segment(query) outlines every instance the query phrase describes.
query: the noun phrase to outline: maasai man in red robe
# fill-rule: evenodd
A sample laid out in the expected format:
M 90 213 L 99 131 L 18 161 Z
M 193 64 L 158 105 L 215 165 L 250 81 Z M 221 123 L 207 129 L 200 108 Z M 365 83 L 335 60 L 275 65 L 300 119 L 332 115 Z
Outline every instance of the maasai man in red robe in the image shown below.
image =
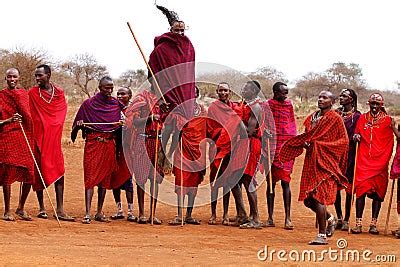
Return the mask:
M 336 110 L 341 116 L 344 122 L 349 140 L 348 160 L 346 172 L 346 176 L 349 182 L 350 186 L 353 182 L 355 159 L 356 147 L 356 143 L 353 139 L 354 132 L 359 118 L 360 118 L 361 114 L 357 109 L 357 95 L 354 90 L 350 89 L 343 89 L 340 94 L 339 99 L 341 107 Z M 338 220 L 337 229 L 341 229 L 343 231 L 348 231 L 349 228 L 348 223 L 350 216 L 351 202 L 352 196 L 351 194 L 352 190 L 351 186 L 346 189 L 345 216 L 343 220 L 343 217 L 341 205 L 341 190 L 338 191 L 335 203 L 335 208 Z
M 260 160 L 262 143 L 261 145 L 262 128 L 261 124 L 263 117 L 261 105 L 261 101 L 258 97 L 261 87 L 257 81 L 249 81 L 243 86 L 241 93 L 244 101 L 239 106 L 240 110 L 239 113 L 242 120 L 241 126 L 241 130 L 238 137 L 240 137 L 232 151 L 232 161 L 228 168 L 231 173 L 229 181 L 233 195 L 235 198 L 236 207 L 238 214 L 237 219 L 246 218 L 243 202 L 241 196 L 241 191 L 239 183 L 243 184 L 246 190 L 250 208 L 250 222 L 241 221 L 240 228 L 244 229 L 251 228 L 261 229 L 262 225 L 260 221 L 258 211 L 256 187 L 257 183 L 255 176 Z
M 188 195 L 188 201 L 186 213 L 184 220 L 185 223 L 190 224 L 199 225 L 200 221 L 192 217 L 192 213 L 197 192 L 198 186 L 203 180 L 206 169 L 206 144 L 205 140 L 206 136 L 206 132 L 207 112 L 204 106 L 195 102 L 194 117 L 184 125 L 179 125 L 179 123 L 170 123 L 177 126 L 174 130 L 174 137 L 179 137 L 174 139 L 173 140 L 166 158 L 171 158 L 174 152 L 173 163 L 173 173 L 175 177 L 175 192 L 177 196 L 178 215 L 168 223 L 171 225 L 181 225 L 182 221 L 182 212 L 185 195 Z M 196 86 L 196 99 L 200 96 L 199 90 Z
M 63 89 L 50 81 L 51 77 L 51 68 L 44 64 L 37 67 L 35 71 L 35 77 L 37 86 L 32 87 L 29 91 L 29 99 L 34 131 L 34 140 L 36 144 L 36 157 L 46 188 L 55 182 L 55 187 L 58 219 L 66 221 L 74 221 L 74 218 L 67 215 L 64 211 L 63 201 L 64 187 L 64 159 L 61 146 L 62 133 L 67 111 L 67 104 L 65 98 Z M 44 186 L 37 172 L 35 183 L 32 188 L 36 191 L 40 209 L 38 218 L 48 219 L 43 200 L 43 192 Z
M 394 140 L 390 117 L 386 112 L 383 106 L 384 102 L 382 95 L 375 93 L 369 97 L 368 103 L 370 107 L 370 111 L 361 116 L 357 124 L 355 132 L 354 139 L 359 142 L 359 148 L 357 160 L 355 183 L 356 205 L 356 226 L 351 229 L 352 233 L 358 234 L 362 232 L 362 219 L 365 203 L 365 197 L 367 196 L 372 199 L 372 218 L 368 233 L 375 234 L 379 234 L 377 227 L 377 219 L 386 193 L 388 181 L 388 168 L 393 149 Z
M 237 137 L 239 127 L 241 120 L 235 111 L 238 105 L 230 100 L 231 95 L 231 91 L 228 83 L 222 82 L 218 84 L 216 92 L 219 99 L 211 103 L 208 109 L 207 120 L 207 137 L 214 141 L 214 142 L 210 144 L 209 157 L 211 162 L 210 167 L 211 204 L 211 216 L 208 222 L 211 226 L 216 224 L 216 211 L 218 195 L 218 189 L 223 186 L 223 216 L 222 225 L 229 225 L 229 219 L 228 214 L 230 194 L 230 188 L 227 181 L 228 177 L 225 172 L 230 161 L 231 151 L 232 147 L 231 143 L 233 138 Z
M 272 183 L 272 195 L 270 192 L 268 177 L 268 173 L 266 170 L 267 184 L 267 193 L 268 219 L 266 225 L 268 227 L 276 227 L 273 218 L 275 191 L 275 186 L 278 181 L 281 181 L 285 214 L 285 218 L 284 229 L 291 230 L 294 228 L 290 218 L 291 200 L 291 192 L 290 188 L 291 174 L 293 169 L 294 161 L 283 163 L 279 161 L 279 153 L 284 143 L 291 138 L 297 135 L 296 123 L 295 119 L 293 106 L 291 101 L 287 99 L 288 91 L 287 84 L 280 82 L 276 82 L 273 86 L 273 98 L 269 100 L 265 103 L 270 110 L 272 114 L 275 126 L 275 137 L 273 134 L 270 139 L 270 154 L 274 146 L 275 152 L 271 167 Z M 266 155 L 262 156 L 266 159 L 263 163 L 268 163 Z
M 393 118 L 392 121 L 392 128 L 397 139 L 397 144 L 396 153 L 393 160 L 390 175 L 390 179 L 399 179 L 400 175 L 400 126 L 396 126 L 396 122 Z M 391 232 L 398 238 L 400 238 L 400 185 L 399 181 L 397 181 L 397 207 L 398 225 L 398 229 Z
M 72 126 L 71 138 L 74 143 L 79 129 L 82 129 L 82 135 L 85 140 L 84 157 L 83 163 L 84 167 L 85 201 L 86 213 L 81 223 L 88 224 L 91 222 L 90 209 L 95 186 L 98 186 L 98 202 L 95 220 L 101 222 L 109 222 L 102 210 L 106 193 L 106 189 L 111 189 L 111 179 L 117 169 L 116 144 L 116 131 L 120 128 L 121 112 L 124 106 L 115 98 L 111 95 L 114 87 L 112 79 L 108 76 L 105 76 L 100 79 L 98 87 L 100 91 L 96 95 L 84 101 L 79 109 Z
M 138 219 L 133 215 L 133 191 L 132 176 L 126 163 L 123 151 L 122 136 L 122 127 L 120 132 L 118 130 L 117 143 L 117 170 L 114 176 L 111 181 L 111 186 L 113 189 L 113 195 L 116 203 L 117 209 L 117 213 L 109 218 L 116 220 L 119 219 L 124 219 L 124 213 L 122 208 L 121 195 L 121 190 L 125 190 L 128 208 L 127 220 L 133 222 L 134 222 Z M 132 93 L 131 89 L 122 87 L 118 89 L 117 94 L 118 100 L 122 103 L 124 107 L 121 115 L 125 119 L 125 113 L 130 103 L 132 97 Z
M 34 162 L 28 146 L 19 123 L 21 123 L 27 137 L 30 148 L 34 148 L 33 135 L 33 127 L 29 104 L 28 92 L 22 88 L 18 88 L 19 75 L 19 71 L 14 68 L 6 70 L 6 77 L 7 87 L 0 91 L 0 184 L 3 188 L 4 203 L 5 207 L 3 219 L 7 221 L 14 221 L 15 219 L 10 210 L 11 186 L 14 182 L 18 181 L 22 183 L 22 194 L 20 195 L 19 204 L 16 213 L 21 219 L 30 221 L 31 219 L 28 213 L 24 210 L 24 206 L 34 179 Z
M 162 166 L 161 149 L 161 142 L 160 137 L 162 126 L 160 114 L 160 107 L 152 86 L 149 90 L 144 90 L 133 97 L 132 102 L 125 113 L 126 117 L 126 128 L 124 140 L 126 139 L 129 144 L 129 149 L 124 149 L 124 154 L 129 168 L 135 177 L 137 188 L 137 193 L 139 213 L 138 224 L 145 224 L 153 219 L 153 224 L 162 224 L 161 220 L 155 217 L 156 208 L 158 193 L 158 186 L 162 183 L 164 174 Z M 150 179 L 151 196 L 150 207 L 151 211 L 153 206 L 154 214 L 151 214 L 148 221 L 144 215 L 144 205 L 145 185 L 148 179 Z M 154 179 L 154 165 L 157 165 L 156 170 L 156 176 Z M 158 153 L 158 159 L 155 164 L 155 157 Z
M 327 212 L 326 206 L 334 204 L 336 197 L 336 193 L 339 188 L 348 186 L 347 179 L 345 175 L 347 160 L 347 154 L 349 141 L 343 121 L 336 111 L 331 109 L 334 102 L 334 98 L 331 92 L 323 91 L 319 94 L 318 103 L 319 111 L 313 113 L 307 117 L 304 123 L 305 129 L 305 133 L 292 138 L 286 142 L 281 149 L 279 159 L 283 162 L 287 162 L 302 154 L 304 148 L 306 148 L 306 152 L 300 185 L 299 201 L 304 201 L 305 206 L 315 212 L 318 224 L 319 232 L 316 238 L 308 243 L 312 245 L 320 245 L 327 244 L 327 236 L 332 236 L 336 225 L 336 218 Z
M 186 120 L 190 120 L 193 116 L 193 108 L 195 96 L 195 50 L 189 38 L 184 34 L 185 28 L 185 23 L 179 19 L 177 13 L 173 11 L 169 11 L 167 8 L 157 5 L 157 8 L 160 9 L 167 18 L 170 26 L 170 31 L 154 38 L 154 49 L 151 53 L 149 59 L 149 65 L 153 72 L 167 103 L 163 103 L 162 107 L 167 107 L 167 112 L 172 111 L 172 114 L 178 114 Z M 152 80 L 150 73 L 149 74 L 150 82 L 155 86 Z M 160 92 L 156 91 L 157 95 Z

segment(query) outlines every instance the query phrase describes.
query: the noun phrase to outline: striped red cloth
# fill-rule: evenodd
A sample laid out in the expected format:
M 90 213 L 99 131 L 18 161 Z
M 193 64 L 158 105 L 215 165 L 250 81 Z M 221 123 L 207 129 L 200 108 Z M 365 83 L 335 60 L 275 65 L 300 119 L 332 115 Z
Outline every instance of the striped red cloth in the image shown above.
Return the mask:
M 96 186 L 100 186 L 107 189 L 111 189 L 111 178 L 117 167 L 117 164 L 115 150 L 115 142 L 114 133 L 109 133 L 93 132 L 86 134 L 83 163 L 84 167 L 84 179 L 85 189 L 91 189 Z
M 0 132 L 0 185 L 9 185 L 17 181 L 32 184 L 34 181 L 34 162 L 25 139 L 21 128 L 18 122 L 13 122 L 0 127 Z M 15 113 L 19 113 L 22 117 L 22 124 L 28 139 L 29 144 L 33 150 L 34 148 L 33 133 L 33 126 L 31 114 L 29 107 L 29 99 L 28 92 L 21 88 L 11 90 L 6 88 L 0 91 L 0 107 L 1 105 L 0 119 L 4 120 L 12 117 Z
M 345 175 L 347 160 L 347 153 L 349 142 L 344 124 L 342 119 L 334 110 L 329 111 L 317 121 L 313 128 L 311 121 L 314 114 L 309 115 L 304 122 L 306 132 L 290 139 L 286 142 L 281 149 L 279 156 L 279 161 L 286 162 L 292 160 L 303 153 L 304 145 L 307 141 L 310 145 L 307 149 L 305 157 L 300 185 L 299 202 L 311 196 L 319 202 L 325 205 L 330 205 L 334 203 L 336 198 L 337 189 L 348 186 L 348 182 Z
M 158 104 L 156 95 L 148 90 L 144 90 L 133 97 L 131 105 L 127 108 L 126 115 L 126 128 L 124 131 L 125 136 L 124 138 L 129 144 L 124 147 L 124 155 L 129 168 L 134 175 L 137 184 L 143 186 L 149 177 L 153 176 L 156 145 L 156 137 L 157 127 L 162 128 L 162 123 L 158 123 L 154 121 L 148 121 L 144 127 L 135 127 L 132 122 L 137 118 L 145 118 L 151 116 L 151 114 L 160 114 L 160 109 Z M 164 175 L 161 166 L 157 163 L 157 176 L 156 181 L 161 184 Z M 161 147 L 161 143 L 159 139 L 157 154 Z

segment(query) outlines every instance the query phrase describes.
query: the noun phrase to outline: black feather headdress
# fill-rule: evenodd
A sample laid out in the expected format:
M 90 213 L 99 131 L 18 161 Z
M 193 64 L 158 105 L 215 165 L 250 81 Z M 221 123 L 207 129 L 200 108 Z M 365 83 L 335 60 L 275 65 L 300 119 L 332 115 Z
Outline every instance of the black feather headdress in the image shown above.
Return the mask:
M 177 13 L 173 11 L 171 11 L 164 7 L 159 5 L 156 5 L 157 8 L 162 11 L 162 12 L 167 18 L 170 26 L 172 26 L 174 22 L 179 21 L 179 18 Z

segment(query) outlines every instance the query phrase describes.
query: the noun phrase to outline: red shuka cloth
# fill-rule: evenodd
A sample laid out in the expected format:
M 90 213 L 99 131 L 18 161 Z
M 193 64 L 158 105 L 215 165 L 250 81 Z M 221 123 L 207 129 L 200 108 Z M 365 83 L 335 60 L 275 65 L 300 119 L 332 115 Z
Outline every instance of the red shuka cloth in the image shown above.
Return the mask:
M 117 167 L 117 164 L 115 152 L 115 146 L 114 133 L 109 133 L 94 132 L 90 133 L 87 133 L 85 141 L 84 154 L 83 164 L 84 166 L 84 179 L 85 189 L 91 189 L 96 186 L 100 186 L 107 189 L 111 189 L 111 178 Z M 107 140 L 105 142 L 101 142 L 96 139 L 98 138 L 103 138 Z
M 171 110 L 186 101 L 176 112 L 180 113 L 184 118 L 189 119 L 193 117 L 193 107 L 195 96 L 195 51 L 193 46 L 188 37 L 168 32 L 154 39 L 154 49 L 150 55 L 149 60 L 149 64 L 156 77 L 156 78 L 167 101 L 170 105 Z
M 294 111 L 292 103 L 290 100 L 286 100 L 283 102 L 278 101 L 274 99 L 270 99 L 264 103 L 270 110 L 272 114 L 274 121 L 275 128 L 275 132 L 276 133 L 272 132 L 273 136 L 270 141 L 270 147 L 275 147 L 275 151 L 274 158 L 272 163 L 276 168 L 282 169 L 291 173 L 293 169 L 294 161 L 291 161 L 283 163 L 279 161 L 279 153 L 284 143 L 291 138 L 297 135 L 296 123 L 294 115 Z
M 383 200 L 386 193 L 388 181 L 388 169 L 389 163 L 393 150 L 394 137 L 393 136 L 393 131 L 391 127 L 391 120 L 390 116 L 382 112 L 378 115 L 379 119 L 373 122 L 369 112 L 362 114 L 357 123 L 355 133 L 361 134 L 361 141 L 359 144 L 359 149 L 356 161 L 357 163 L 356 169 L 355 192 L 358 198 L 359 197 L 365 194 L 370 194 L 376 192 L 381 200 Z
M 225 171 L 230 161 L 230 157 L 232 148 L 235 144 L 239 135 L 239 126 L 241 122 L 241 119 L 238 115 L 238 111 L 239 105 L 230 101 L 227 103 L 217 100 L 209 105 L 207 117 L 207 137 L 214 141 L 214 144 L 210 144 L 209 157 L 211 162 L 210 167 L 210 183 L 212 183 L 217 175 L 217 171 L 222 159 L 224 159 L 218 175 L 220 180 L 222 177 L 222 182 L 216 182 L 215 186 L 220 187 L 226 185 L 227 183 L 226 179 L 229 178 Z
M 54 95 L 52 99 L 50 94 L 41 89 L 41 94 L 43 98 L 40 97 L 38 86 L 32 87 L 29 91 L 30 108 L 33 122 L 34 134 L 34 139 L 36 143 L 38 151 L 37 159 L 46 187 L 52 184 L 64 175 L 64 159 L 61 147 L 61 143 L 63 127 L 67 111 L 67 104 L 65 98 L 63 89 L 56 85 L 52 84 L 54 88 Z M 34 191 L 40 190 L 44 188 L 39 176 L 36 174 L 36 180 L 33 186 Z M 44 97 L 47 101 L 51 100 L 50 104 L 43 99 Z
M 256 129 L 256 134 L 248 138 L 247 136 L 238 139 L 235 146 L 232 150 L 232 155 L 231 157 L 232 161 L 228 169 L 234 172 L 242 169 L 244 170 L 243 174 L 248 176 L 254 178 L 254 177 L 259 165 L 261 154 L 261 150 L 262 146 L 261 141 L 261 137 L 263 130 L 263 125 L 259 125 L 258 129 Z M 247 128 L 250 117 L 251 117 L 252 109 L 251 109 L 253 105 L 260 104 L 259 99 L 250 104 L 240 104 L 238 110 L 243 123 L 246 128 Z
M 397 141 L 396 152 L 394 157 L 393 160 L 391 168 L 390 177 L 392 179 L 399 179 L 400 173 L 400 147 L 399 142 L 400 140 L 398 139 Z
M 180 194 L 180 186 L 183 185 L 183 192 L 185 195 L 188 191 L 197 190 L 198 186 L 201 182 L 205 173 L 206 163 L 206 144 L 205 140 L 206 136 L 206 130 L 207 112 L 204 106 L 199 104 L 200 113 L 190 120 L 186 124 L 181 130 L 181 138 L 177 148 L 174 154 L 173 174 L 175 175 L 176 194 Z M 182 143 L 183 155 L 181 151 L 181 141 Z
M 123 139 L 121 135 L 122 144 L 120 149 L 117 149 L 117 169 L 113 176 L 111 180 L 111 188 L 116 189 L 116 188 L 120 188 L 128 179 L 131 179 L 132 175 L 129 169 L 125 159 L 124 153 L 123 151 L 124 147 L 128 147 L 128 142 L 127 144 L 126 139 Z M 125 108 L 121 113 L 125 114 L 126 110 Z M 117 133 L 118 134 L 122 134 L 122 131 Z
M 132 98 L 132 104 L 126 109 L 126 129 L 124 129 L 124 142 L 128 142 L 130 144 L 124 146 L 124 151 L 125 159 L 131 172 L 133 173 L 137 184 L 144 185 L 149 177 L 153 176 L 155 155 L 157 124 L 159 128 L 159 134 L 161 133 L 162 123 L 158 124 L 155 121 L 147 123 L 145 127 L 141 128 L 136 128 L 133 124 L 134 118 L 144 118 L 149 116 L 152 114 L 160 114 L 160 109 L 157 103 L 158 99 L 154 93 L 147 90 L 143 90 Z M 163 172 L 161 167 L 158 163 L 157 168 L 158 175 L 156 180 L 159 184 L 163 181 Z M 161 149 L 161 140 L 159 139 L 157 152 Z
M 0 169 L 3 169 L 3 172 L 0 176 L 0 185 L 9 185 L 16 181 L 32 184 L 34 181 L 34 162 L 21 128 L 18 122 L 13 122 L 0 127 Z M 24 89 L 20 88 L 11 90 L 6 88 L 0 91 L 0 119 L 4 120 L 12 117 L 15 113 L 19 113 L 22 117 L 22 124 L 30 146 L 34 150 L 33 129 L 32 119 L 29 107 L 29 99 L 28 92 Z
M 311 143 L 306 152 L 300 185 L 299 201 L 302 201 L 310 196 L 322 204 L 327 205 L 332 205 L 335 201 L 338 187 L 348 187 L 348 182 L 345 175 L 347 160 L 347 153 L 349 142 L 344 124 L 342 119 L 335 111 L 331 110 L 321 117 L 312 129 L 311 122 L 312 114 L 307 117 L 304 123 L 306 128 L 306 132 L 290 139 L 282 147 L 278 158 L 283 162 L 287 162 L 302 154 L 305 142 Z

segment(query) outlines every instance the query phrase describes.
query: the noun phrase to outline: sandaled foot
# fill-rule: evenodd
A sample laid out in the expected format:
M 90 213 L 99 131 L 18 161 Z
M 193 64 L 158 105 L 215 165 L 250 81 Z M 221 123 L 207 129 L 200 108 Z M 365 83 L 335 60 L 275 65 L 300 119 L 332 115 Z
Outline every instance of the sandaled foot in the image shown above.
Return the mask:
M 392 235 L 397 236 L 395 235 L 400 235 L 400 229 L 395 229 L 397 230 L 393 230 L 391 231 Z
M 337 219 L 332 215 L 332 216 L 329 221 L 328 219 L 328 224 L 326 228 L 326 236 L 329 237 L 333 236 L 334 232 L 336 228 L 337 223 Z
M 374 225 L 370 225 L 369 232 L 371 234 L 375 235 L 379 235 L 379 231 L 378 231 L 376 226 Z
M 237 216 L 233 217 L 231 217 L 229 218 L 229 222 L 233 223 L 237 221 Z
M 125 217 L 123 211 L 118 211 L 117 213 L 109 217 L 113 220 L 117 220 L 126 218 Z
M 327 239 L 328 238 L 324 235 L 319 234 L 316 238 L 308 243 L 310 245 L 324 245 L 328 244 Z
M 293 224 L 292 224 L 291 220 L 287 220 L 285 223 L 284 228 L 286 230 L 293 230 L 294 228 Z
M 185 223 L 195 225 L 200 225 L 200 220 L 198 220 L 192 217 L 186 217 L 185 219 Z
M 90 224 L 91 223 L 91 219 L 90 215 L 85 215 L 81 222 L 84 224 Z
M 275 224 L 273 220 L 272 219 L 268 219 L 265 225 L 265 227 L 275 227 Z
M 342 226 L 341 231 L 348 231 L 349 230 L 349 226 L 348 221 L 343 221 L 343 225 Z
M 147 220 L 145 216 L 140 216 L 138 219 L 138 224 L 146 224 L 147 222 Z
M 132 222 L 137 222 L 138 218 L 134 216 L 134 215 L 129 213 L 127 217 L 127 221 Z
M 107 219 L 105 215 L 101 213 L 97 213 L 95 216 L 95 221 L 109 223 L 107 222 L 111 222 L 110 221 L 108 218 Z
M 74 222 L 76 221 L 74 217 L 70 216 L 65 213 L 63 214 L 57 214 L 59 220 L 64 221 L 70 222 Z M 57 218 L 55 217 L 57 216 L 53 215 L 54 218 Z
M 15 221 L 14 215 L 13 217 L 10 213 L 5 213 L 2 219 L 6 221 Z
M 154 217 L 153 220 L 153 224 L 156 225 L 161 225 L 162 224 L 162 220 L 161 220 L 156 217 Z M 151 216 L 147 221 L 147 223 L 151 223 Z
M 397 236 L 395 237 L 399 239 L 400 237 L 400 231 L 399 230 L 394 232 L 396 233 L 393 235 Z
M 37 216 L 39 218 L 44 219 L 48 219 L 48 215 L 46 211 L 40 211 Z
M 19 218 L 25 221 L 32 221 L 32 219 L 29 214 L 25 211 L 23 210 L 17 209 L 15 213 L 19 216 Z
M 251 221 L 240 225 L 239 228 L 242 229 L 262 229 L 262 226 L 260 222 L 257 222 L 257 223 L 253 221 Z
M 351 229 L 351 233 L 354 234 L 361 234 L 362 232 L 362 226 L 355 226 L 355 227 Z
M 208 221 L 208 224 L 211 225 L 216 225 L 217 223 L 216 219 L 213 215 Z
M 230 226 L 230 221 L 228 217 L 225 217 L 222 221 L 222 225 L 226 226 Z
M 181 225 L 182 223 L 182 219 L 180 217 L 176 216 L 173 220 L 169 221 L 168 224 L 174 226 Z

